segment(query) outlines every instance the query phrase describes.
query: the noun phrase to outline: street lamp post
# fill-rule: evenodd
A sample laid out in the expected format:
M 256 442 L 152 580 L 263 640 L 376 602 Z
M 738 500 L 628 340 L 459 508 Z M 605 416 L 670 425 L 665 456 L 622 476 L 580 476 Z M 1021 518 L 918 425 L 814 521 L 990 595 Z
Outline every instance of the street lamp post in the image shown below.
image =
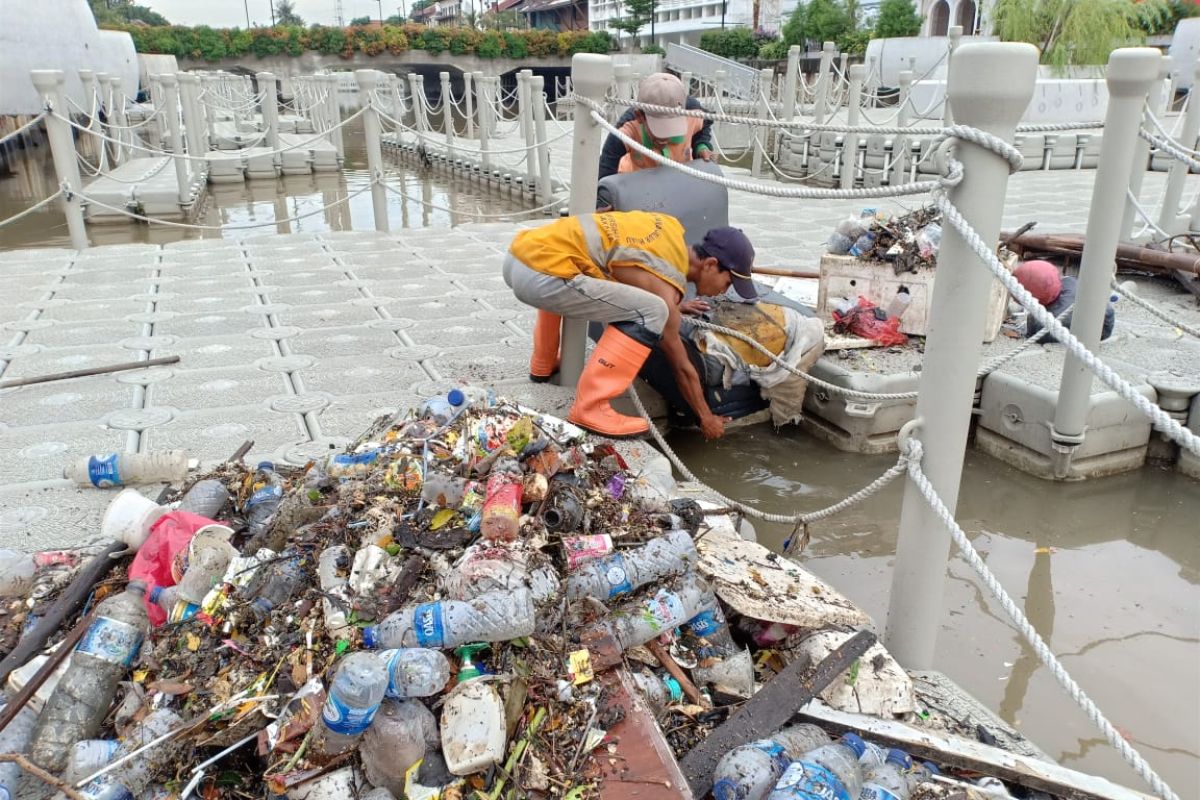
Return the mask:
M 248 0 L 244 0 L 244 8 L 246 20 L 247 29 L 248 31 L 251 27 L 250 17 L 248 7 Z
M 382 11 L 382 0 L 377 0 L 379 15 L 379 19 L 381 27 L 383 26 L 384 22 Z

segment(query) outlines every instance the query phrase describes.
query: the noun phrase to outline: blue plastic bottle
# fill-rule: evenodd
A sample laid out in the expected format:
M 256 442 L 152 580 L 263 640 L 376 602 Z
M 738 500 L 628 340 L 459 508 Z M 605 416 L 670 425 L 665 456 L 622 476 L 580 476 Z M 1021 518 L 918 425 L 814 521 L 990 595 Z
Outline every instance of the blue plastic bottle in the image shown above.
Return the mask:
M 862 775 L 859 759 L 866 751 L 865 742 L 855 734 L 847 733 L 836 742 L 814 749 L 789 765 L 769 796 L 769 800 L 857 800 L 862 787 Z

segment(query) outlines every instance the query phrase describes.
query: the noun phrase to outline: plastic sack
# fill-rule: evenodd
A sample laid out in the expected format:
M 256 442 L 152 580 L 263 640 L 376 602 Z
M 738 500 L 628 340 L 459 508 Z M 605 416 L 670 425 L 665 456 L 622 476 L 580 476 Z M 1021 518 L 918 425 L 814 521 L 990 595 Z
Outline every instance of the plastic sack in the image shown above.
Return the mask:
M 196 532 L 205 526 L 221 524 L 213 520 L 185 511 L 173 511 L 165 514 L 151 526 L 149 535 L 138 551 L 128 571 L 129 580 L 144 580 L 148 586 L 143 601 L 148 611 L 150 621 L 156 627 L 166 623 L 167 614 L 158 604 L 149 601 L 154 586 L 166 587 L 175 585 L 185 568 L 184 563 L 189 545 Z
M 856 305 L 843 312 L 838 310 L 833 310 L 834 327 L 836 332 L 850 334 L 872 340 L 885 347 L 907 343 L 907 336 L 899 331 L 900 317 L 887 317 L 885 313 L 866 298 L 860 296 Z

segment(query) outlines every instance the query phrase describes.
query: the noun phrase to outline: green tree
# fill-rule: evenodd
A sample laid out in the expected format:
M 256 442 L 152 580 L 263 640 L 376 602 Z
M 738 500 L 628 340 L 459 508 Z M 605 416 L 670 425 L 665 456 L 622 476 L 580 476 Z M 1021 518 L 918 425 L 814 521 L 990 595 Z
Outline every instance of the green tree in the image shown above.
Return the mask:
M 304 26 L 305 24 L 303 20 L 295 10 L 293 0 L 276 0 L 274 7 L 275 21 L 277 25 L 281 25 Z
M 352 26 L 365 26 L 370 24 L 371 20 L 369 16 L 362 16 L 360 17 L 356 17 L 350 20 L 349 25 Z
M 1060 67 L 1071 65 L 1095 65 L 1105 63 L 1112 50 L 1144 41 L 1146 31 L 1153 28 L 1170 14 L 1170 3 L 1166 0 L 997 0 L 993 13 L 995 31 L 1002 41 L 1019 41 L 1031 43 L 1040 48 L 1042 63 Z
M 912 0 L 882 0 L 879 9 L 879 13 L 875 28 L 875 37 L 880 38 L 905 37 L 915 36 L 919 34 L 922 21 Z
M 138 22 L 153 26 L 165 26 L 171 23 L 162 15 L 145 6 L 140 6 L 128 0 L 90 0 L 90 5 L 97 23 L 119 24 L 133 22 Z
M 850 10 L 843 0 L 810 0 L 806 3 L 799 2 L 783 28 L 783 39 L 788 46 L 796 44 L 803 46 L 812 43 L 817 46 L 826 41 L 835 41 L 855 30 L 855 23 Z
M 753 58 L 758 56 L 760 45 L 753 32 L 747 27 L 736 27 L 723 30 L 713 30 L 702 33 L 699 42 L 699 47 L 704 50 L 726 58 L 735 59 Z
M 610 20 L 609 26 L 625 33 L 632 38 L 636 38 L 643 27 L 650 22 L 658 0 L 624 0 L 624 16 Z

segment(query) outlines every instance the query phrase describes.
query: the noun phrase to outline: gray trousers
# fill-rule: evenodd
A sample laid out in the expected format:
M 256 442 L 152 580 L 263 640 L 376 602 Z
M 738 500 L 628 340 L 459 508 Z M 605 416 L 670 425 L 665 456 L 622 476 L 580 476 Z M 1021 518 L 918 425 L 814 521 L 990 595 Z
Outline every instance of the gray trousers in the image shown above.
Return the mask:
M 656 336 L 662 335 L 668 318 L 667 305 L 662 298 L 637 287 L 581 275 L 570 279 L 554 277 L 533 270 L 510 253 L 505 256 L 503 267 L 504 280 L 517 298 L 528 305 L 571 319 L 579 319 L 606 323 L 632 322 L 642 326 Z

